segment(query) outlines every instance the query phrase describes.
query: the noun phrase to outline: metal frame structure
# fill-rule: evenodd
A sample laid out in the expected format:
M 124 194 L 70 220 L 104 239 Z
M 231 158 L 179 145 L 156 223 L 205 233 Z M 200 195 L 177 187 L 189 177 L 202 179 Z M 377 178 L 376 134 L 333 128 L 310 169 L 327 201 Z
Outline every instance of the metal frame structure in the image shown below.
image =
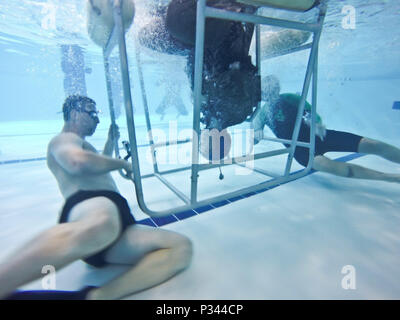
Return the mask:
M 122 0 L 109 0 L 112 5 L 115 25 L 107 44 L 103 50 L 104 63 L 111 119 L 112 123 L 115 123 L 111 85 L 111 81 L 108 64 L 108 59 L 115 45 L 118 44 L 125 107 L 130 145 L 132 153 L 131 157 L 133 173 L 133 179 L 138 204 L 142 211 L 151 216 L 156 217 L 165 216 L 192 209 L 268 188 L 297 179 L 308 174 L 312 167 L 315 144 L 315 132 L 317 89 L 318 47 L 326 10 L 326 2 L 322 1 L 318 8 L 319 14 L 317 23 L 306 23 L 265 17 L 257 14 L 238 13 L 230 11 L 208 7 L 205 0 L 197 0 L 197 15 L 194 84 L 194 101 L 193 124 L 192 153 L 192 166 L 163 171 L 159 171 L 155 151 L 156 147 L 189 142 L 188 140 L 180 141 L 172 141 L 162 144 L 155 144 L 153 140 L 151 124 L 145 91 L 139 53 L 139 47 L 136 43 L 136 59 L 140 82 L 151 151 L 154 173 L 141 176 L 139 161 L 139 152 L 136 137 L 136 129 L 134 120 L 132 99 L 123 21 L 121 13 Z M 263 170 L 256 170 L 257 172 L 273 178 L 264 182 L 232 192 L 198 201 L 198 173 L 204 170 L 232 164 L 243 166 L 249 157 L 237 157 L 218 163 L 199 164 L 200 110 L 201 100 L 204 46 L 204 31 L 206 18 L 215 18 L 252 23 L 256 25 L 256 54 L 257 66 L 259 74 L 261 69 L 260 44 L 260 24 L 313 32 L 313 43 L 295 48 L 284 54 L 306 49 L 311 49 L 295 127 L 293 133 L 292 140 L 287 140 L 272 138 L 268 140 L 284 143 L 290 147 L 256 154 L 251 157 L 251 161 L 282 154 L 288 154 L 284 176 L 272 175 Z M 155 177 L 185 203 L 184 205 L 161 211 L 153 211 L 147 207 L 144 198 L 142 179 Z M 307 95 L 312 81 L 312 101 L 310 134 L 311 138 L 310 144 L 297 141 Z M 165 179 L 165 175 L 191 169 L 191 183 L 190 198 Z M 308 167 L 295 173 L 290 173 L 294 153 L 296 146 L 302 146 L 310 149 L 310 155 Z M 116 157 L 120 156 L 117 143 L 115 147 Z M 124 174 L 120 172 L 127 179 Z

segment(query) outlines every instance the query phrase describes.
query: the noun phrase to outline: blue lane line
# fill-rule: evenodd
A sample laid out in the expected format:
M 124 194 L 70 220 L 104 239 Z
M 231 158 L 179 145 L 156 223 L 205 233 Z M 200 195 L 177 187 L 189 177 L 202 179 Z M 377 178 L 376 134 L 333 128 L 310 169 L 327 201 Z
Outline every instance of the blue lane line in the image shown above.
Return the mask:
M 12 160 L 0 161 L 0 165 L 11 164 L 27 162 L 38 161 L 42 161 L 48 159 L 45 157 L 41 157 L 37 158 L 24 159 L 18 160 Z
M 352 154 L 337 158 L 337 159 L 334 160 L 336 161 L 343 162 L 347 162 L 361 157 L 364 156 L 365 156 L 365 154 L 359 153 L 355 153 L 353 154 Z

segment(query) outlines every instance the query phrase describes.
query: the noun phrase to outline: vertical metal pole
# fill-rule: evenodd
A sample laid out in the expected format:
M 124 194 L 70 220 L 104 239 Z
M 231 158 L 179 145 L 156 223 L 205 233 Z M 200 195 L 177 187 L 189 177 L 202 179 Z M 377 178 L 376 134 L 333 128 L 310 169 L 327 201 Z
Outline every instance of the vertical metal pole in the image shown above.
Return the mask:
M 257 74 L 259 77 L 261 74 L 261 49 L 260 30 L 260 26 L 258 23 L 255 27 L 256 51 L 255 49 L 256 56 L 256 60 Z M 246 120 L 252 122 L 253 120 L 260 111 L 261 113 L 261 101 L 259 101 L 255 110 L 255 112 Z M 250 125 L 252 129 L 252 124 L 250 124 Z
M 148 136 L 150 144 L 153 166 L 154 173 L 159 173 L 159 171 L 156 156 L 156 152 L 154 144 L 154 138 L 153 140 L 152 130 L 149 112 L 147 98 L 146 94 L 144 81 L 142 68 L 140 56 L 140 49 L 138 41 L 135 38 L 135 50 L 137 66 L 139 78 L 141 89 L 143 103 L 145 114 Z
M 118 38 L 120 62 L 121 64 L 121 72 L 123 88 L 125 109 L 126 109 L 127 125 L 132 154 L 131 159 L 134 178 L 135 188 L 137 199 L 140 206 L 143 205 L 143 193 L 139 163 L 138 158 L 138 152 L 135 129 L 130 82 L 129 75 L 128 61 L 126 47 L 124 29 L 121 11 L 121 0 L 114 0 L 114 20 Z
M 314 64 L 313 70 L 312 97 L 311 120 L 310 137 L 309 162 L 308 163 L 307 169 L 311 169 L 313 164 L 315 147 L 315 136 L 316 118 L 317 98 L 317 94 L 318 72 L 318 47 L 317 49 L 316 56 Z
M 257 74 L 260 75 L 261 75 L 261 48 L 260 29 L 261 27 L 258 23 L 256 26 L 256 60 Z
M 103 55 L 104 67 L 105 71 L 106 83 L 108 98 L 109 107 L 111 122 L 114 125 L 116 122 L 114 107 L 113 101 L 113 97 L 111 81 L 109 67 L 109 63 L 108 58 L 103 51 Z M 115 155 L 118 159 L 119 155 L 118 141 L 114 139 L 114 145 Z
M 256 48 L 256 59 L 257 75 L 260 76 L 261 76 L 261 42 L 260 31 L 261 27 L 258 23 L 255 28 Z M 261 112 L 261 102 L 260 100 L 257 104 L 256 112 L 257 114 Z M 250 117 L 250 121 L 251 121 L 255 118 L 255 114 L 254 114 Z M 251 128 L 253 128 L 252 124 L 251 123 Z M 261 90 L 263 89 L 261 88 L 260 88 Z M 261 87 L 261 82 L 260 85 Z
M 321 34 L 322 24 L 321 27 L 318 31 L 314 33 L 314 37 L 310 55 L 307 67 L 306 77 L 304 82 L 302 94 L 298 109 L 297 120 L 293 131 L 292 138 L 292 143 L 289 154 L 285 170 L 285 176 L 289 176 L 291 165 L 293 160 L 294 152 L 296 147 L 303 115 L 306 100 L 309 89 L 312 74 L 314 69 L 314 65 L 320 37 Z
M 191 191 L 191 203 L 193 204 L 197 202 L 197 189 L 198 177 L 199 149 L 200 127 L 200 110 L 202 87 L 203 70 L 204 48 L 205 13 L 206 0 L 198 0 L 197 4 L 196 25 L 196 34 L 195 57 L 194 87 L 194 101 L 193 124 L 192 154 Z

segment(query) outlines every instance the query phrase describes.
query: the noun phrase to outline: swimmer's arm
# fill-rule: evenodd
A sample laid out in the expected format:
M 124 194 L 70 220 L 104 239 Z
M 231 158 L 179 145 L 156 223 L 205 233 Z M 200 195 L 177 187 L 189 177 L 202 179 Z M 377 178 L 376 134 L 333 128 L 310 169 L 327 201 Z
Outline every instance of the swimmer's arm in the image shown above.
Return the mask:
M 113 141 L 110 141 L 108 138 L 107 140 L 102 153 L 103 155 L 111 157 L 113 153 L 114 149 L 113 147 L 114 147 Z
M 109 156 L 111 157 L 113 153 L 114 149 L 115 143 L 118 143 L 118 140 L 120 136 L 119 129 L 117 125 L 111 125 L 108 132 L 108 137 L 105 146 L 104 145 L 103 155 Z
M 82 148 L 82 140 L 77 137 L 72 137 L 70 136 L 59 139 L 60 141 L 55 142 L 50 148 L 50 152 L 60 166 L 73 175 L 92 174 L 103 174 L 115 170 L 124 169 L 130 172 L 132 171 L 130 163 L 124 160 L 112 158 L 89 151 Z

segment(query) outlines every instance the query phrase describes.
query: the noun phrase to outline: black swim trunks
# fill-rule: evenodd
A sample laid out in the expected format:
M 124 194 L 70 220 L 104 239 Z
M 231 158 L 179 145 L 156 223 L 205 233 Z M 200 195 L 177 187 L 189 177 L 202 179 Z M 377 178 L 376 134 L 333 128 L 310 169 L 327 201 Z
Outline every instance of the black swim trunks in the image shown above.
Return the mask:
M 66 201 L 63 208 L 59 219 L 59 223 L 64 223 L 68 222 L 69 215 L 72 208 L 77 204 L 85 200 L 96 197 L 105 197 L 109 199 L 115 203 L 118 208 L 121 222 L 121 234 L 127 227 L 136 223 L 135 219 L 131 213 L 129 206 L 125 198 L 124 198 L 119 194 L 115 192 L 106 190 L 95 190 L 91 191 L 79 191 L 70 196 Z M 106 253 L 110 246 L 101 251 L 87 258 L 83 259 L 83 261 L 93 266 L 98 267 L 102 267 L 108 263 L 103 259 Z
M 291 140 L 297 117 L 298 107 L 302 96 L 294 94 L 281 94 L 277 102 L 269 106 L 266 118 L 265 123 L 274 133 L 277 137 L 282 139 Z M 327 130 L 324 140 L 316 136 L 315 139 L 315 149 L 314 156 L 322 155 L 328 152 L 358 152 L 358 146 L 362 137 L 351 133 L 332 130 Z M 303 147 L 296 147 L 294 158 L 302 165 L 306 167 L 309 161 L 309 148 Z M 310 142 L 310 128 L 302 118 L 298 139 L 298 141 L 305 142 Z M 311 110 L 311 105 L 306 101 L 304 115 Z M 317 113 L 316 117 L 317 123 L 322 122 L 321 118 Z M 290 147 L 286 143 L 285 147 Z
M 327 130 L 324 140 L 317 136 L 315 138 L 315 149 L 314 156 L 322 155 L 328 152 L 358 152 L 358 148 L 360 141 L 362 138 L 361 136 L 346 132 L 331 130 Z M 295 151 L 294 156 L 297 162 L 306 167 L 309 161 L 309 148 L 303 147 L 296 147 Z M 298 139 L 299 141 L 308 142 L 310 141 L 310 130 L 308 126 L 302 123 Z

